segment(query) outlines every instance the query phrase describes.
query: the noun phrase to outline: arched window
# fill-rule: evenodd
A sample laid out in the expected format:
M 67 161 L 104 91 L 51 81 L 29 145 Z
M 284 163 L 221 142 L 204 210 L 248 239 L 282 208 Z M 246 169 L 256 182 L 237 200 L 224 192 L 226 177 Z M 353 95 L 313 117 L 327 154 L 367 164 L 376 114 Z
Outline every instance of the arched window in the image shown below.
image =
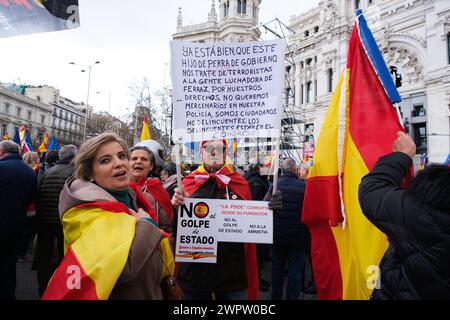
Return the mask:
M 238 0 L 237 3 L 237 13 L 240 14 L 246 14 L 246 4 L 247 6 L 246 0 Z
M 328 92 L 332 92 L 333 86 L 333 72 L 332 68 L 329 68 L 327 72 L 328 74 Z
M 229 14 L 229 1 L 225 1 L 224 4 L 224 17 L 227 17 Z

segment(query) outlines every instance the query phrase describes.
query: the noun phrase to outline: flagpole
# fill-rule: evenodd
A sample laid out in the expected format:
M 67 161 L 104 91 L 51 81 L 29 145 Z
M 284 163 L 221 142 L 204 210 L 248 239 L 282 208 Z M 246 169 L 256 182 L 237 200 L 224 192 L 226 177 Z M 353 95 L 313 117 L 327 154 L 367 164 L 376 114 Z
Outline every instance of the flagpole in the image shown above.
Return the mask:
M 182 186 L 181 170 L 180 151 L 180 147 L 181 141 L 180 143 L 179 141 L 175 143 L 175 159 L 177 178 L 177 188 L 182 191 L 183 195 L 184 194 Z M 181 207 L 180 205 L 177 209 L 177 213 L 179 217 L 181 211 Z
M 273 162 L 273 173 L 274 177 L 273 184 L 273 193 L 274 195 L 277 190 L 278 178 L 279 163 L 280 145 L 280 138 L 279 137 L 275 138 L 275 158 Z

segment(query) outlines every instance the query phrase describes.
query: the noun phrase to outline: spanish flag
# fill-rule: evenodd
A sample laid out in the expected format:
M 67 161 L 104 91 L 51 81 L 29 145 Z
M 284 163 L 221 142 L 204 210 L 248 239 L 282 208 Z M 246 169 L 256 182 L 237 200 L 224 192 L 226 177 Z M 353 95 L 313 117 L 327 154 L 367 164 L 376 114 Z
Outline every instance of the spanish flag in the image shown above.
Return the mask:
M 375 286 L 379 263 L 389 245 L 385 235 L 369 222 L 362 213 L 358 198 L 358 188 L 362 177 L 370 171 L 379 157 L 392 152 L 392 145 L 396 138 L 396 133 L 403 130 L 397 111 L 393 104 L 401 100 L 374 39 L 360 10 L 357 11 L 357 19 L 350 38 L 346 69 L 339 80 L 328 109 L 317 141 L 313 164 L 308 177 L 301 220 L 308 225 L 311 235 L 311 251 L 315 282 L 320 299 L 368 299 Z
M 126 263 L 135 232 L 136 219 L 129 214 L 129 210 L 124 204 L 117 202 L 97 202 L 76 206 L 66 212 L 61 219 L 64 231 L 64 237 L 65 257 L 52 277 L 42 298 L 44 300 L 103 300 L 108 299 Z
M 151 139 L 148 123 L 148 117 L 146 116 L 144 116 L 143 124 L 140 141 L 149 140 Z
M 20 143 L 23 153 L 28 153 L 26 152 L 34 151 L 34 148 L 27 134 L 26 133 L 26 127 L 24 126 L 22 126 L 19 131 Z
M 48 135 L 49 134 L 45 133 L 44 139 L 42 143 L 39 147 L 38 150 L 38 152 L 43 153 L 47 152 L 48 140 Z

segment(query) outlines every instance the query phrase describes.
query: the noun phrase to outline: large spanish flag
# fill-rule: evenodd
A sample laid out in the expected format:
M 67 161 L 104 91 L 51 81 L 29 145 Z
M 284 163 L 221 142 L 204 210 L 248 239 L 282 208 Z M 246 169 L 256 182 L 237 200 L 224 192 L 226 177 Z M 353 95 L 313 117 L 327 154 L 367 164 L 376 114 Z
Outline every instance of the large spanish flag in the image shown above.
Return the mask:
M 368 299 L 375 285 L 373 279 L 376 275 L 377 267 L 388 246 L 387 237 L 367 220 L 361 210 L 358 198 L 358 188 L 362 177 L 370 171 L 379 157 L 391 152 L 397 131 L 403 131 L 397 111 L 393 104 L 401 100 L 365 19 L 359 10 L 349 43 L 347 66 L 338 83 L 333 96 L 317 141 L 313 164 L 308 178 L 303 208 L 302 219 L 308 226 L 312 238 L 311 250 L 315 281 L 320 299 Z
M 112 202 L 98 202 L 79 205 L 67 211 L 62 218 L 62 223 L 64 231 L 64 237 L 65 257 L 52 277 L 42 298 L 44 300 L 60 300 L 64 299 L 75 300 L 101 300 L 108 299 L 126 263 L 134 236 L 136 219 L 129 214 L 129 210 L 123 203 Z

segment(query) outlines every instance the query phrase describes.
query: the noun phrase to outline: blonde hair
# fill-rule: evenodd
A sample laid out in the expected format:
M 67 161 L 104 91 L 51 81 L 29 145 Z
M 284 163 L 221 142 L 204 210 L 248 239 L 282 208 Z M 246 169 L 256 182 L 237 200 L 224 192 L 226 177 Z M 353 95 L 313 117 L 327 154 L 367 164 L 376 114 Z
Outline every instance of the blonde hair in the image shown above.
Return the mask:
M 78 154 L 75 158 L 74 162 L 75 168 L 75 172 L 74 174 L 76 178 L 84 180 L 88 180 L 92 178 L 93 172 L 93 162 L 98 150 L 104 145 L 108 143 L 115 142 L 119 143 L 123 149 L 125 153 L 128 160 L 130 159 L 130 154 L 126 142 L 116 134 L 112 132 L 106 132 L 99 135 L 84 142 L 81 147 Z
M 26 152 L 22 157 L 23 161 L 29 166 L 34 169 L 35 164 L 36 165 L 39 165 L 39 156 L 36 152 L 28 151 L 30 152 Z

